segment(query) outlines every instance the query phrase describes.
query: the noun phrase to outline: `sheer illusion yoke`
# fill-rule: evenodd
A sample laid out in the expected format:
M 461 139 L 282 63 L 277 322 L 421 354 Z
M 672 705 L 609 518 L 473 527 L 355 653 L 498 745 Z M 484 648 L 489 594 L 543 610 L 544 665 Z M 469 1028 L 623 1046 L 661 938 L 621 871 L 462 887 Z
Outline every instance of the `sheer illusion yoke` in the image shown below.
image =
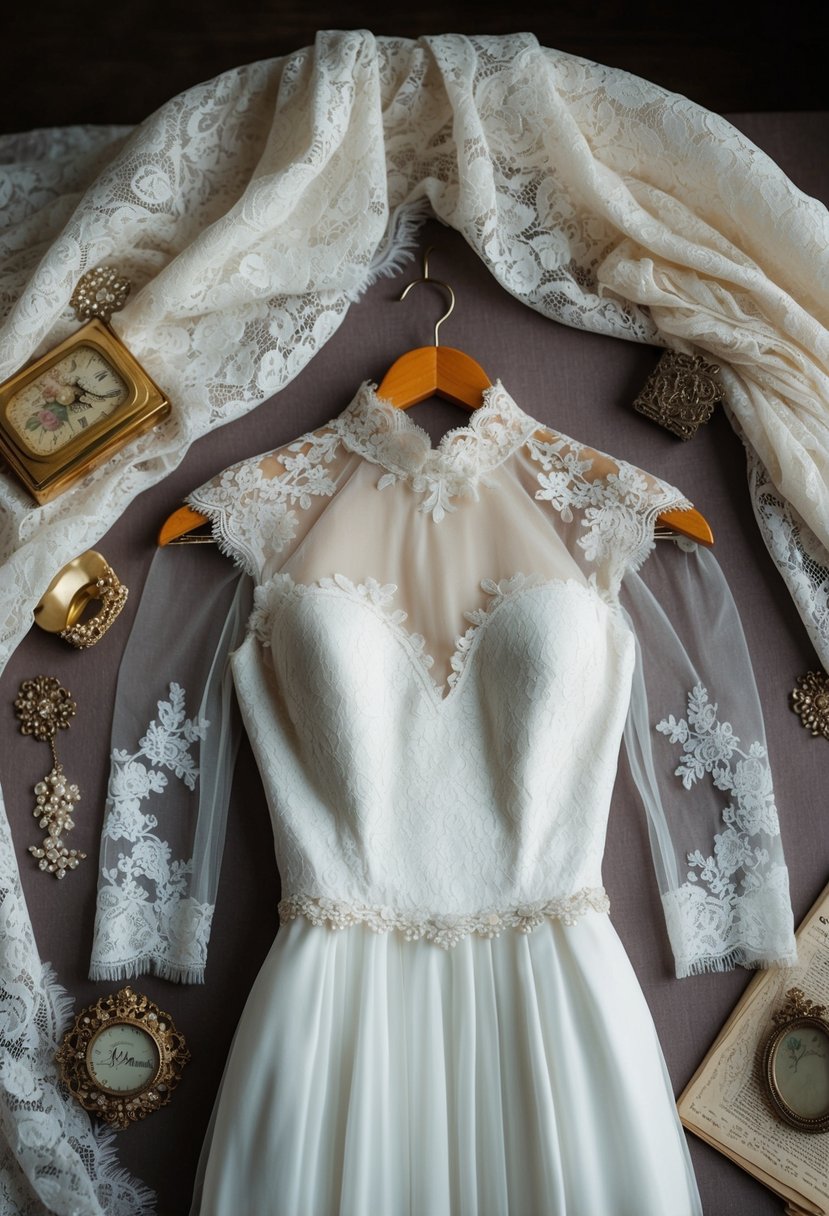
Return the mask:
M 234 465 L 190 496 L 189 503 L 212 519 L 216 539 L 253 586 L 253 610 L 244 629 L 244 590 L 224 578 L 211 598 L 200 591 L 205 623 L 193 629 L 197 662 L 181 647 L 148 663 L 147 646 L 164 603 L 164 580 L 182 587 L 182 552 L 161 552 L 124 661 L 119 711 L 102 860 L 92 975 L 109 980 L 151 969 L 182 980 L 202 977 L 217 881 L 233 735 L 224 673 L 227 656 L 268 799 L 282 884 L 281 916 L 332 928 L 356 924 L 449 948 L 469 934 L 489 936 L 607 908 L 600 867 L 622 732 L 645 805 L 677 974 L 793 959 L 792 919 L 760 709 L 737 612 L 713 557 L 684 543 L 652 553 L 655 517 L 690 505 L 677 490 L 638 469 L 538 426 L 497 383 L 466 425 L 449 432 L 436 446 L 410 416 L 389 406 L 366 384 L 340 416 L 281 450 Z M 155 690 L 134 679 L 137 665 L 165 675 Z

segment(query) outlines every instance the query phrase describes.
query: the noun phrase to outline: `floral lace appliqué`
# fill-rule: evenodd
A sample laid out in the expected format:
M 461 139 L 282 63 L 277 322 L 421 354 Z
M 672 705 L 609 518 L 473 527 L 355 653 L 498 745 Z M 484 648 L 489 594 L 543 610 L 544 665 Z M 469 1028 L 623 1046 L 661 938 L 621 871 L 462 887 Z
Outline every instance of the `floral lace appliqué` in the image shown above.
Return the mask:
M 426 940 L 445 949 L 451 949 L 466 937 L 472 935 L 492 939 L 509 929 L 530 933 L 546 920 L 555 919 L 572 926 L 589 911 L 609 912 L 609 900 L 603 888 L 585 888 L 568 896 L 547 900 L 535 901 L 509 909 L 489 909 L 469 914 L 453 915 L 415 914 L 380 905 L 365 905 L 313 896 L 295 895 L 283 898 L 278 905 L 280 920 L 284 922 L 303 916 L 316 926 L 336 930 L 363 924 L 378 934 L 397 931 L 408 941 Z
M 445 700 L 457 686 L 485 627 L 502 605 L 531 590 L 564 584 L 589 597 L 592 603 L 595 590 L 574 580 L 547 579 L 540 575 L 519 573 L 498 581 L 487 578 L 479 584 L 490 600 L 484 607 L 464 612 L 464 618 L 471 624 L 464 634 L 456 638 L 449 662 L 450 670 L 444 686 L 431 676 L 436 660 L 427 652 L 425 637 L 404 627 L 409 615 L 393 603 L 399 587 L 393 583 L 383 584 L 370 577 L 360 584 L 340 573 L 305 584 L 296 582 L 288 572 L 280 572 L 254 590 L 254 607 L 248 626 L 263 645 L 270 646 L 273 628 L 273 614 L 279 602 L 287 596 L 302 596 L 322 591 L 342 594 L 367 607 L 386 623 L 422 671 L 427 686 L 438 700 Z
M 328 469 L 336 454 L 339 443 L 337 435 L 329 430 L 311 433 L 288 445 L 277 457 L 281 472 L 274 476 L 268 472 L 269 457 L 245 461 L 226 470 L 214 481 L 194 492 L 187 499 L 191 506 L 211 518 L 215 538 L 223 552 L 230 556 L 255 578 L 259 577 L 266 547 L 270 556 L 280 553 L 297 536 L 298 522 L 295 506 L 307 511 L 314 497 L 331 497 L 337 489 Z
M 481 589 L 490 597 L 488 602 L 483 608 L 471 610 L 464 613 L 464 618 L 470 622 L 470 628 L 456 640 L 456 647 L 450 661 L 452 670 L 447 680 L 447 686 L 451 689 L 459 682 L 473 649 L 482 631 L 498 608 L 503 604 L 530 589 L 544 586 L 548 581 L 542 575 L 518 573 L 510 577 L 497 581 L 488 578 L 481 581 Z
M 166 978 L 194 982 L 202 981 L 214 905 L 202 903 L 186 895 L 193 859 L 175 860 L 169 843 L 154 833 L 159 821 L 145 806 L 155 794 L 163 794 L 169 782 L 168 773 L 193 791 L 200 774 L 189 748 L 204 736 L 209 723 L 200 718 L 186 718 L 184 690 L 176 683 L 169 684 L 169 700 L 158 702 L 158 718 L 150 723 L 134 755 L 117 748 L 113 753 L 103 838 L 128 844 L 114 867 L 102 869 L 99 885 L 94 954 L 90 974 L 93 979 L 114 980 L 151 971 Z
M 398 590 L 397 584 L 383 584 L 371 577 L 358 584 L 340 572 L 307 584 L 295 582 L 288 572 L 279 572 L 266 583 L 255 588 L 253 611 L 249 620 L 249 627 L 264 646 L 270 646 L 273 623 L 272 614 L 280 599 L 289 596 L 302 596 L 322 591 L 340 594 L 367 607 L 386 622 L 402 641 L 431 683 L 429 672 L 434 663 L 433 657 L 426 652 L 424 636 L 403 628 L 409 614 L 394 605 L 394 598 Z
M 438 523 L 458 506 L 455 501 L 459 497 L 479 498 L 479 485 L 495 485 L 490 475 L 536 428 L 537 424 L 518 407 L 499 382 L 484 393 L 484 404 L 474 411 L 469 426 L 452 429 L 444 435 L 437 447 L 433 447 L 429 434 L 406 414 L 378 396 L 372 385 L 365 384 L 346 411 L 332 423 L 347 447 L 386 470 L 376 485 L 381 490 L 403 481 L 417 494 L 426 495 L 418 508 Z
M 750 966 L 775 955 L 775 942 L 780 942 L 780 961 L 791 960 L 791 916 L 786 868 L 770 862 L 769 852 L 757 837 L 778 837 L 779 825 L 766 749 L 757 741 L 744 750 L 730 723 L 719 720 L 717 704 L 710 701 L 707 689 L 699 682 L 688 695 L 687 718 L 666 717 L 655 728 L 683 750 L 675 773 L 688 791 L 707 774 L 729 800 L 722 812 L 724 831 L 715 834 L 713 852 L 706 856 L 699 848 L 687 853 L 687 881 L 665 898 L 668 922 L 681 975 L 701 970 L 724 969 L 737 961 Z
M 680 510 L 690 508 L 691 504 L 673 487 L 624 462 L 597 453 L 562 435 L 554 435 L 548 440 L 529 437 L 526 448 L 541 467 L 535 499 L 550 502 L 565 523 L 573 522 L 575 509 L 583 512 L 579 523 L 585 532 L 577 540 L 589 563 L 605 563 L 612 572 L 611 587 L 615 587 L 626 569 L 638 569 L 653 546 L 653 524 L 657 516 L 667 509 Z M 608 467 L 605 473 L 596 468 L 599 460 Z

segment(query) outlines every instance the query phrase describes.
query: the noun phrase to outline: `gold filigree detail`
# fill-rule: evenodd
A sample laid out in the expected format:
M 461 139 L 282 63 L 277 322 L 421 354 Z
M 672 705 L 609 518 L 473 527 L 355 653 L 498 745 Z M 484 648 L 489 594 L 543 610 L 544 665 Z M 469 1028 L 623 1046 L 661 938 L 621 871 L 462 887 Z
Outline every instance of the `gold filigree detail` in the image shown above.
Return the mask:
M 75 715 L 77 707 L 68 690 L 62 687 L 56 678 L 40 676 L 22 683 L 14 705 L 21 724 L 21 733 L 32 736 L 37 740 L 52 743 L 58 730 L 68 728 L 71 718 Z
M 82 323 L 96 318 L 108 323 L 114 312 L 119 311 L 125 304 L 131 288 L 130 280 L 111 267 L 99 267 L 85 273 L 78 282 L 70 300 L 70 306 L 74 309 L 77 319 Z
M 124 1129 L 170 1102 L 172 1091 L 181 1079 L 182 1070 L 191 1057 L 183 1036 L 174 1025 L 173 1019 L 146 996 L 135 992 L 128 986 L 80 1011 L 55 1055 L 62 1079 L 80 1104 L 116 1128 Z M 107 1084 L 107 1069 L 112 1070 L 113 1063 L 124 1063 L 124 1049 L 117 1044 L 111 1053 L 121 1050 L 119 1061 L 95 1059 L 95 1047 L 103 1034 L 112 1038 L 117 1028 L 125 1028 L 134 1040 L 146 1035 L 152 1067 L 146 1069 L 145 1081 L 129 1088 Z
M 52 580 L 35 608 L 33 613 L 36 624 L 47 632 L 56 633 L 79 650 L 93 645 L 101 639 L 117 618 L 127 600 L 128 592 L 102 554 L 94 550 L 87 550 L 65 565 Z M 100 602 L 96 614 L 85 621 L 81 619 L 92 601 Z
M 826 1007 L 810 1000 L 800 988 L 794 987 L 787 990 L 785 995 L 786 999 L 784 1005 L 773 1014 L 773 1024 L 778 1027 L 796 1018 L 805 1017 L 822 1018 L 826 1011 Z
M 791 694 L 792 709 L 801 719 L 802 725 L 815 737 L 820 736 L 829 739 L 829 676 L 822 672 L 813 671 L 797 678 L 797 686 Z
M 60 632 L 60 637 L 67 641 L 77 649 L 85 649 L 95 644 L 105 635 L 120 613 L 128 597 L 128 588 L 121 583 L 111 568 L 107 567 L 108 572 L 97 578 L 88 590 L 89 598 L 99 600 L 101 605 L 97 613 L 88 620 L 77 624 Z
M 633 403 L 634 409 L 684 440 L 692 439 L 699 427 L 710 419 L 715 407 L 723 398 L 722 387 L 715 378 L 720 366 L 708 362 L 701 356 L 666 350 Z

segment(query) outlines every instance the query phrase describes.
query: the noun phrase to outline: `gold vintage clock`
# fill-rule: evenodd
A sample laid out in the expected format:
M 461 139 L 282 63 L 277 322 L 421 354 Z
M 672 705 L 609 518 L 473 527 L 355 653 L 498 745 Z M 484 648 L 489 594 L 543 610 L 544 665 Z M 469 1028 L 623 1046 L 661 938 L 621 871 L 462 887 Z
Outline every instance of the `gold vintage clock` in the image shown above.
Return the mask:
M 80 1104 L 115 1127 L 122 1129 L 167 1104 L 190 1054 L 171 1017 L 146 997 L 127 987 L 81 1011 L 66 1034 L 56 1055 L 61 1077 Z
M 119 302 L 125 300 L 128 283 L 106 267 L 85 274 L 73 298 L 79 317 L 89 322 L 59 345 L 0 385 L 0 453 L 39 504 L 49 501 L 111 455 L 121 445 L 159 423 L 171 410 L 168 400 L 106 323 L 117 302 L 109 284 L 120 288 Z

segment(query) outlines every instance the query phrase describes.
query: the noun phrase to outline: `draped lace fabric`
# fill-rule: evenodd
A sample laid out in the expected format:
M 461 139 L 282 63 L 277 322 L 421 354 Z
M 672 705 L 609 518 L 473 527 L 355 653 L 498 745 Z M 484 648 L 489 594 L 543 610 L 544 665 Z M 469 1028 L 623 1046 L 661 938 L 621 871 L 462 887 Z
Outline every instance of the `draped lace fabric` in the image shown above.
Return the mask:
M 56 569 L 99 539 L 133 498 L 177 466 L 193 439 L 270 397 L 295 376 L 338 327 L 350 304 L 375 275 L 396 266 L 410 242 L 414 224 L 427 210 L 461 232 L 506 289 L 546 316 L 601 333 L 706 351 L 723 365 L 731 409 L 773 490 L 763 494 L 764 531 L 826 666 L 829 662 L 821 561 L 791 561 L 792 545 L 818 554 L 829 549 L 829 447 L 821 404 L 827 397 L 826 282 L 827 217 L 824 208 L 795 189 L 769 160 L 723 120 L 643 80 L 538 46 L 530 34 L 499 38 L 434 37 L 413 42 L 358 33 L 323 33 L 312 48 L 226 73 L 175 98 L 134 130 L 77 128 L 0 138 L 0 377 L 66 336 L 76 325 L 67 304 L 80 273 L 106 262 L 129 272 L 136 289 L 114 326 L 175 404 L 170 420 L 119 453 L 54 502 L 37 508 L 10 477 L 0 478 L 0 665 L 29 628 L 32 607 Z M 20 907 L 11 922 L 21 934 L 28 918 Z M 32 967 L 28 982 L 39 988 L 40 970 Z
M 0 378 L 74 329 L 68 301 L 80 273 L 110 261 L 128 273 L 136 288 L 114 326 L 175 404 L 172 418 L 50 504 L 37 509 L 11 479 L 2 479 L 0 552 L 8 573 L 0 588 L 0 655 L 7 655 L 26 630 L 31 609 L 55 568 L 98 540 L 134 496 L 175 468 L 194 438 L 270 397 L 295 376 L 338 327 L 351 303 L 375 276 L 398 265 L 418 218 L 429 212 L 462 233 L 506 290 L 550 318 L 602 333 L 707 352 L 727 368 L 730 409 L 781 494 L 825 546 L 829 543 L 829 448 L 823 415 L 813 404 L 827 399 L 827 217 L 824 207 L 800 193 L 760 151 L 722 119 L 644 80 L 539 46 L 531 35 L 473 38 L 449 35 L 410 41 L 349 32 L 320 34 L 313 49 L 232 70 L 175 98 L 133 130 L 80 128 L 0 139 Z M 821 631 L 821 655 L 829 666 L 829 644 Z
M 654 859 L 678 973 L 794 961 L 792 917 L 759 703 L 736 609 L 712 555 L 673 547 L 652 558 L 654 522 L 662 511 L 690 506 L 675 489 L 634 467 L 541 427 L 497 383 L 468 425 L 449 432 L 435 448 L 418 424 L 364 385 L 341 416 L 276 452 L 237 464 L 191 495 L 190 503 L 211 518 L 218 543 L 255 582 L 247 635 L 232 656 L 234 679 L 270 803 L 283 892 L 279 915 L 335 931 L 357 925 L 450 949 L 467 936 L 492 937 L 608 909 L 599 868 L 622 727 L 633 771 L 647 808 Z M 117 718 L 92 971 L 113 980 L 150 968 L 173 978 L 201 979 L 224 830 L 212 776 L 197 775 L 197 753 L 227 783 L 226 712 L 203 709 L 227 651 L 240 640 L 238 599 L 223 630 L 226 578 L 211 597 L 201 580 L 196 592 L 213 637 L 193 618 L 201 672 L 180 643 L 165 657 L 163 639 L 149 667 L 164 673 L 162 683 Z M 130 699 L 166 608 L 160 574 L 153 576 L 119 676 L 119 697 Z M 183 800 L 197 785 L 196 800 L 211 808 L 185 830 L 201 847 L 182 841 Z M 177 602 L 191 580 L 179 566 Z M 168 552 L 156 562 L 177 563 L 182 555 Z M 634 628 L 640 650 L 634 675 Z
M 22 898 L 13 845 L 4 819 L 0 823 L 0 1211 L 18 1216 L 41 1216 L 46 1211 L 68 1216 L 82 1213 L 94 1216 L 148 1216 L 155 1208 L 153 1195 L 136 1179 L 119 1166 L 111 1132 L 102 1131 L 60 1085 L 53 1056 L 71 1017 L 71 1002 L 50 969 L 42 967 Z
M 826 665 L 825 639 L 829 636 L 829 548 L 815 533 L 796 509 L 775 486 L 759 458 L 748 448 L 749 487 L 755 515 L 767 547 L 779 569 L 784 573 L 788 586 L 816 652 Z

